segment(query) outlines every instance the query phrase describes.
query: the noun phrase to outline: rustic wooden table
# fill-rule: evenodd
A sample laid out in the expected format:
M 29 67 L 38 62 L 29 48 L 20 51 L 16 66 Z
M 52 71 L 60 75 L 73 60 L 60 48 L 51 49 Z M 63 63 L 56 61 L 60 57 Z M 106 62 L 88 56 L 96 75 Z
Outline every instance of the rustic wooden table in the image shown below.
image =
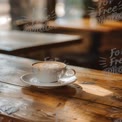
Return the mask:
M 0 53 L 9 54 L 20 56 L 25 55 L 27 56 L 30 53 L 37 51 L 45 50 L 46 54 L 49 53 L 49 49 L 54 48 L 63 47 L 72 45 L 76 44 L 80 44 L 82 42 L 82 38 L 79 36 L 74 36 L 63 34 L 52 34 L 30 33 L 25 32 L 13 31 L 9 32 L 10 31 L 6 32 L 0 32 Z
M 33 60 L 6 55 L 0 54 L 0 122 L 57 122 L 112 122 L 122 122 L 122 76 L 117 74 L 111 74 L 101 71 L 94 70 L 81 68 L 77 67 L 71 67 L 76 70 L 77 74 L 77 80 L 75 83 L 68 86 L 47 90 L 31 88 L 26 87 L 26 85 L 20 81 L 20 76 L 26 73 L 31 72 L 31 64 L 37 61 Z

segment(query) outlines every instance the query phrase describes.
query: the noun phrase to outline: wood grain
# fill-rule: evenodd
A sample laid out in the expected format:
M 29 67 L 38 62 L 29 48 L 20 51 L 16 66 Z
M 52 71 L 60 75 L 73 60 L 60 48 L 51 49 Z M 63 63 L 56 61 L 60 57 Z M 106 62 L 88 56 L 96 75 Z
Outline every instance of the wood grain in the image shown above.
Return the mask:
M 95 70 L 80 68 L 78 67 L 68 66 L 75 69 L 77 73 L 77 79 L 76 83 L 67 86 L 49 90 L 39 89 L 32 87 L 27 87 L 24 83 L 20 81 L 20 76 L 27 72 L 31 72 L 31 64 L 37 61 L 28 59 L 6 55 L 0 54 L 0 69 L 1 67 L 0 74 L 0 109 L 4 105 L 11 104 L 10 103 L 14 105 L 14 107 L 18 107 L 18 111 L 16 111 L 9 115 L 2 113 L 0 117 L 4 115 L 8 116 L 8 118 L 15 118 L 15 122 L 17 118 L 19 121 L 38 122 L 42 121 L 51 122 L 82 122 L 80 121 L 87 122 L 98 122 L 98 118 L 100 122 L 114 122 L 118 119 L 122 119 L 122 76 L 118 74 L 108 74 L 104 72 Z
M 64 94 L 60 95 L 56 95 L 49 92 L 48 93 L 48 94 L 43 91 L 36 90 L 27 88 L 23 88 L 11 85 L 3 84 L 5 83 L 0 83 L 0 86 L 2 86 L 2 89 L 0 89 L 1 94 L 0 95 L 0 104 L 5 104 L 5 100 L 6 101 L 9 103 L 13 103 L 15 107 L 17 103 L 19 107 L 19 109 L 17 112 L 10 115 L 8 116 L 13 117 L 15 117 L 21 120 L 26 120 L 30 122 L 32 121 L 35 122 L 40 122 L 40 120 L 45 121 L 53 122 L 57 120 L 58 122 L 59 120 L 62 122 L 79 122 L 83 121 L 86 122 L 90 122 L 91 120 L 97 122 L 97 120 L 100 116 L 100 122 L 104 122 L 102 121 L 108 122 L 112 122 L 113 119 L 121 118 L 122 114 L 122 109 L 116 108 L 99 104 L 92 102 L 81 100 L 64 96 Z

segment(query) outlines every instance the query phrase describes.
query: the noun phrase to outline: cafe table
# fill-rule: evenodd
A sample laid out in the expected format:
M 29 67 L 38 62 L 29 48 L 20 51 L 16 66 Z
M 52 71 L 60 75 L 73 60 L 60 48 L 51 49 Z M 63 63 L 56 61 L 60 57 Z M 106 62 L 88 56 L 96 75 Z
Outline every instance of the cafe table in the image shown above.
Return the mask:
M 121 26 L 121 22 L 116 22 L 110 21 L 104 22 L 106 23 L 99 24 L 95 18 L 87 18 L 83 19 L 67 20 L 57 20 L 48 22 L 48 26 L 56 27 L 54 28 L 56 29 L 51 31 L 55 33 L 58 32 L 58 31 L 61 32 L 71 33 L 69 34 L 75 33 L 83 36 L 84 34 L 86 35 L 82 38 L 84 38 L 84 42 L 86 38 L 90 39 L 89 40 L 90 44 L 91 44 L 90 48 L 90 52 L 94 54 L 98 54 L 97 55 L 100 53 L 99 50 L 100 47 L 102 42 L 102 37 L 107 34 L 110 34 L 117 31 L 120 32 L 121 32 L 122 25 L 121 27 L 120 24 Z M 91 38 L 89 38 L 87 37 L 90 37 Z
M 35 52 L 41 51 L 43 50 L 45 51 L 45 55 L 51 56 L 50 51 L 50 49 L 54 48 L 63 47 L 67 47 L 73 45 L 82 43 L 82 37 L 73 35 L 59 34 L 53 34 L 35 33 L 24 32 L 16 31 L 0 31 L 0 53 L 9 54 L 19 56 L 28 56 L 30 53 Z
M 99 71 L 90 69 L 82 68 L 71 66 L 68 67 L 76 70 L 76 74 L 77 80 L 75 83 L 62 87 L 51 89 L 42 89 L 31 87 L 29 87 L 19 79 L 24 74 L 31 72 L 32 68 L 31 69 L 31 64 L 37 62 L 36 60 L 32 60 L 30 59 L 13 56 L 8 55 L 0 54 L 0 122 L 122 122 L 122 76 L 118 74 L 113 74 L 102 71 Z

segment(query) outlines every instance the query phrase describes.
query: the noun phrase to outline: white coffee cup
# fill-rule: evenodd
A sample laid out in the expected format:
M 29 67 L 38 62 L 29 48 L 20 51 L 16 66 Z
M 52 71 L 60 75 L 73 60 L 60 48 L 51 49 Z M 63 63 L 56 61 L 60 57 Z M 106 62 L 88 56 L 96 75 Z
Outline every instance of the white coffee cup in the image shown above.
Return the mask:
M 76 73 L 74 69 L 67 69 L 67 65 L 61 62 L 53 61 L 46 61 L 42 62 L 39 62 L 32 64 L 33 73 L 34 73 L 36 78 L 41 82 L 47 83 L 51 83 L 59 81 L 60 78 L 65 77 L 70 77 L 75 75 Z

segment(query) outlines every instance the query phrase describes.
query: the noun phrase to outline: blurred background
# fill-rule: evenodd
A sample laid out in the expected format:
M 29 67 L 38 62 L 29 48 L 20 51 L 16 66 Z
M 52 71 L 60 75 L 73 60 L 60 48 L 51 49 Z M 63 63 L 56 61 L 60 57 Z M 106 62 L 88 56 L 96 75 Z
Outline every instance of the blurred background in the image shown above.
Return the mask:
M 121 60 L 122 56 L 122 35 L 121 37 L 122 31 L 122 4 L 121 0 L 0 0 L 0 31 L 10 31 L 15 30 L 20 31 L 24 33 L 28 32 L 29 33 L 44 33 L 48 34 L 50 33 L 57 34 L 78 35 L 82 37 L 82 43 L 70 46 L 57 48 L 53 48 L 49 50 L 52 58 L 58 57 L 62 61 L 67 61 L 71 65 L 89 68 L 101 70 L 105 70 L 109 67 L 111 60 L 110 55 L 111 57 L 111 50 L 113 49 L 118 50 L 119 54 L 114 56 L 116 59 Z M 32 55 L 25 56 L 23 55 L 21 56 L 41 60 L 43 60 L 44 57 L 42 52 L 38 51 L 39 52 L 32 52 Z M 121 67 L 122 65 L 122 60 L 114 66 Z M 104 59 L 104 61 L 101 64 L 101 59 Z M 105 68 L 104 65 L 108 65 Z M 42 51 L 45 52 L 45 50 Z

